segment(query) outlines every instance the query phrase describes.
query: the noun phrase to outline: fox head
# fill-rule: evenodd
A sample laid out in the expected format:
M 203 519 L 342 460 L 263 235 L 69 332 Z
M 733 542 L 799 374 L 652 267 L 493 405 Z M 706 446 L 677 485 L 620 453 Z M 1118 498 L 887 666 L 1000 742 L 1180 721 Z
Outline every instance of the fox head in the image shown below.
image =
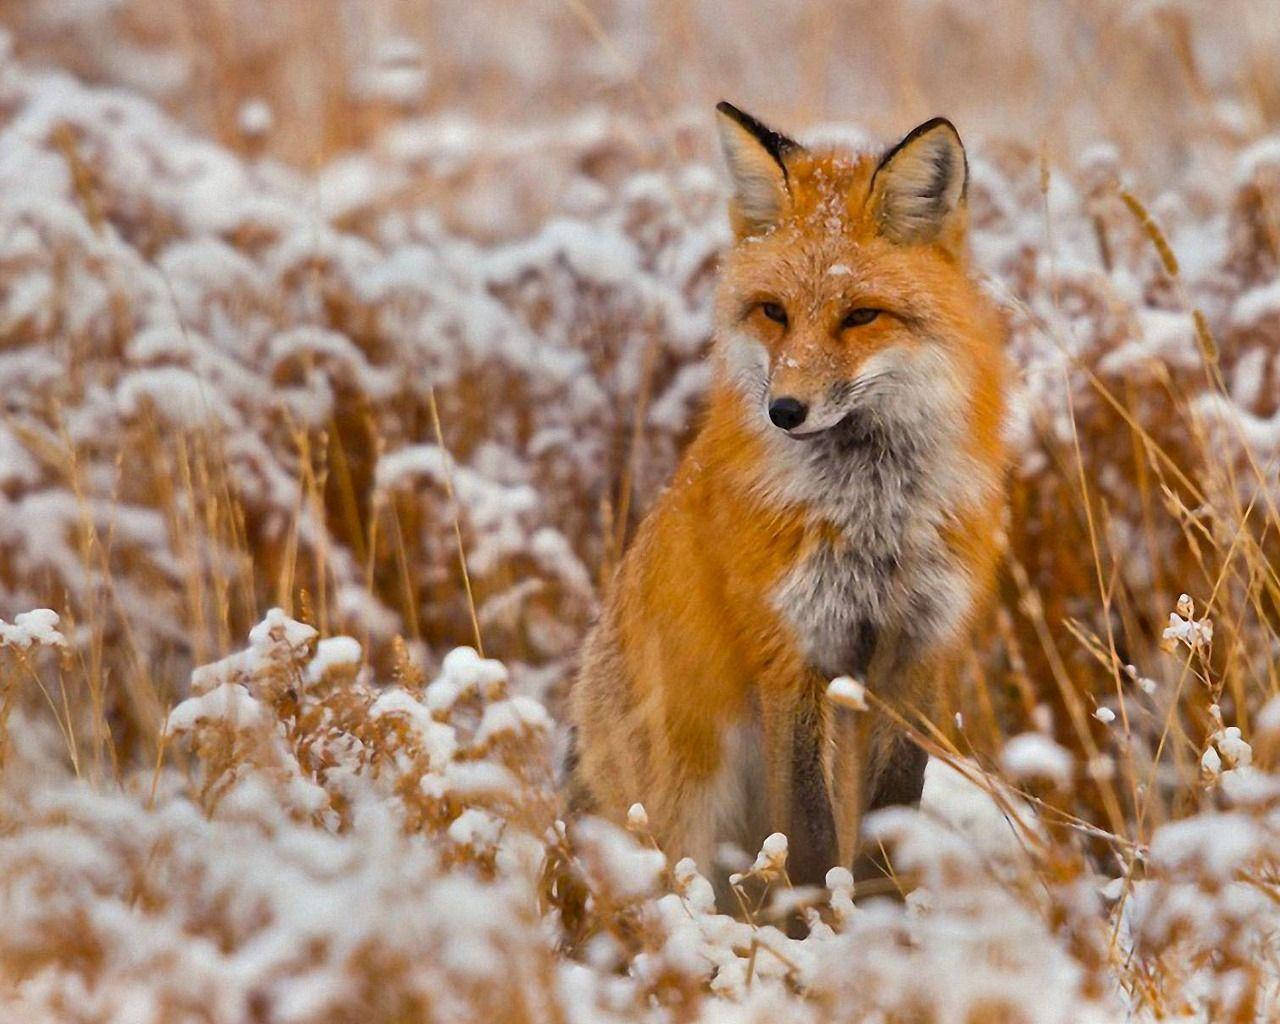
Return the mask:
M 971 350 L 989 335 L 990 315 L 966 269 L 966 155 L 952 123 L 939 117 L 918 126 L 881 156 L 805 147 L 725 102 L 717 106 L 719 133 L 733 188 L 729 212 L 736 240 L 724 262 L 717 300 L 718 352 L 724 371 L 758 411 L 762 428 L 806 439 L 827 432 L 859 410 L 874 419 L 946 415 L 968 390 L 964 377 L 981 372 Z

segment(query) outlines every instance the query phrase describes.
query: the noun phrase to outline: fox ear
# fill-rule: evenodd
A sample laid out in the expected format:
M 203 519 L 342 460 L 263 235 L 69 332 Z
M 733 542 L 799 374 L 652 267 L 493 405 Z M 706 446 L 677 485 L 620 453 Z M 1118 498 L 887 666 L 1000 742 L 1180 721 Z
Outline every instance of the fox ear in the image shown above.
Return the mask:
M 760 233 L 777 224 L 789 197 L 785 159 L 788 154 L 802 149 L 797 142 L 770 129 L 750 115 L 725 102 L 716 106 L 718 132 L 734 189 L 732 212 L 735 229 L 740 236 Z
M 893 241 L 905 244 L 939 241 L 951 248 L 957 244 L 963 231 L 963 211 L 967 182 L 967 161 L 963 145 L 954 126 L 946 118 L 934 118 L 911 131 L 882 158 L 873 176 L 870 189 L 870 201 L 881 233 Z

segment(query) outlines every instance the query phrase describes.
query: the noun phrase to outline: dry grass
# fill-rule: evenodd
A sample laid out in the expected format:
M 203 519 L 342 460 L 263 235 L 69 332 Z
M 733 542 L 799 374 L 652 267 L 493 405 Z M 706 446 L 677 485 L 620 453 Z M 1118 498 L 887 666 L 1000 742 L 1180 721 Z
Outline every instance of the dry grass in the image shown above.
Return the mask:
M 0 587 L 6 612 L 56 608 L 67 643 L 55 653 L 7 641 L 0 695 L 0 901 L 16 924 L 0 939 L 0 1010 L 76 1020 L 695 1020 L 1108 1020 L 1126 1006 L 1142 1019 L 1267 1020 L 1274 1000 L 1280 666 L 1280 302 L 1265 299 L 1280 270 L 1280 83 L 1270 59 L 1280 29 L 1264 5 L 1015 4 L 987 19 L 960 5 L 735 6 L 471 5 L 198 2 L 71 6 L 31 2 L 4 10 L 17 58 L 0 63 L 0 238 L 0 374 L 7 395 L 0 446 Z M 712 915 L 696 872 L 649 856 L 641 823 L 631 837 L 592 825 L 564 832 L 549 768 L 556 730 L 508 690 L 542 697 L 552 711 L 603 579 L 694 426 L 722 213 L 704 113 L 722 93 L 796 128 L 829 119 L 885 136 L 945 110 L 971 138 L 976 256 L 1008 314 L 1022 386 L 1001 597 L 940 722 L 903 723 L 1010 817 L 1005 843 L 960 842 L 926 814 L 883 824 L 929 901 L 923 916 L 854 908 L 841 878 L 816 901 L 813 935 L 795 942 L 768 926 L 760 895 L 782 889 L 783 870 L 763 859 L 743 889 L 742 922 Z M 363 658 L 313 670 L 316 637 L 276 615 L 242 656 L 243 640 L 272 607 L 325 635 L 357 638 Z M 1057 782 L 1009 757 L 1011 738 L 1052 737 L 1074 766 Z M 129 96 L 89 91 L 37 75 L 42 60 L 161 102 L 192 135 Z M 1211 643 L 1193 628 L 1161 644 L 1172 613 L 1213 626 Z M 453 655 L 469 643 L 511 670 Z M 259 98 L 274 116 L 265 129 L 244 105 Z

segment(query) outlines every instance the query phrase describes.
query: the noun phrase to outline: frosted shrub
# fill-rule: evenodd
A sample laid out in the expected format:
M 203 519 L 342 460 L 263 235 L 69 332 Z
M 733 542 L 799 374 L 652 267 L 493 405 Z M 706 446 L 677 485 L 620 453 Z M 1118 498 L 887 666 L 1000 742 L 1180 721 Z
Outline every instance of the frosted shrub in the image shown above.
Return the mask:
M 0 955 L 5 973 L 22 966 L 22 983 L 6 990 L 6 1009 L 49 1019 L 171 1020 L 197 1011 L 210 1020 L 238 1021 L 256 1013 L 282 1020 L 327 1019 L 358 1012 L 365 1019 L 398 1019 L 406 1011 L 445 1021 L 550 999 L 552 942 L 537 920 L 541 836 L 549 827 L 548 721 L 528 697 L 503 741 L 505 765 L 486 759 L 499 749 L 492 735 L 477 741 L 476 712 L 503 708 L 504 669 L 467 651 L 454 652 L 426 693 L 452 690 L 454 700 L 433 702 L 402 688 L 377 689 L 344 658 L 354 652 L 346 637 L 316 641 L 316 631 L 274 609 L 252 630 L 248 648 L 194 674 L 193 695 L 170 712 L 166 736 L 195 756 L 190 781 L 170 769 L 127 776 L 121 788 L 98 792 L 75 780 L 27 740 L 15 745 L 22 762 L 0 774 L 0 819 L 8 825 L 1 851 L 5 929 Z M 45 781 L 36 789 L 20 784 L 33 758 L 45 758 Z M 66 959 L 82 950 L 81 970 Z
M 0 819 L 9 824 L 0 852 L 0 907 L 10 925 L 0 940 L 0 966 L 17 980 L 5 1008 L 50 1019 L 170 1019 L 199 1007 L 210 1021 L 236 1021 L 253 1012 L 279 1020 L 396 1019 L 406 1011 L 431 1020 L 528 1019 L 664 1019 L 664 1013 L 742 1012 L 750 1019 L 861 1020 L 880 1014 L 916 1014 L 932 1020 L 1111 1020 L 1123 1001 L 1108 971 L 1125 954 L 1108 952 L 1103 883 L 1083 859 L 1054 843 L 1024 800 L 973 764 L 930 762 L 923 807 L 882 812 L 869 825 L 916 888 L 906 903 L 852 902 L 853 878 L 841 868 L 829 873 L 826 890 L 790 895 L 784 880 L 787 838 L 770 835 L 747 873 L 764 891 L 737 885 L 744 901 L 731 916 L 693 861 L 670 863 L 648 838 L 641 809 L 631 815 L 631 833 L 591 818 L 563 824 L 548 761 L 550 721 L 536 701 L 509 693 L 506 669 L 464 647 L 447 655 L 436 679 L 376 688 L 349 637 L 317 638 L 315 630 L 273 609 L 251 632 L 246 649 L 197 671 L 192 695 L 168 715 L 167 741 L 191 755 L 190 771 L 141 769 L 102 790 L 76 780 L 58 763 L 56 740 L 39 729 L 12 737 L 19 760 L 0 775 Z M 1158 874 L 1136 886 L 1122 918 L 1135 955 L 1179 955 L 1178 965 L 1195 963 L 1179 914 L 1227 913 L 1242 926 L 1258 900 L 1240 903 L 1229 877 L 1270 857 L 1251 811 L 1213 814 L 1159 831 L 1149 857 Z M 1148 888 L 1196 884 L 1200 910 L 1185 899 L 1146 903 Z M 777 925 L 797 909 L 808 926 L 803 938 L 788 937 Z M 1233 846 L 1202 840 L 1230 823 Z

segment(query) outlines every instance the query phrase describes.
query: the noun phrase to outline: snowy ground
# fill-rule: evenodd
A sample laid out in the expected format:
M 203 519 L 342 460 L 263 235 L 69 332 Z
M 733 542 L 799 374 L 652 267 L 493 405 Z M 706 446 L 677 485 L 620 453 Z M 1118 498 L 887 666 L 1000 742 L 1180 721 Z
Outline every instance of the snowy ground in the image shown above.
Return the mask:
M 625 99 L 610 45 L 664 67 L 683 67 L 672 12 L 601 4 L 598 21 L 536 9 L 503 26 L 564 60 L 535 60 L 509 40 L 471 49 L 439 27 L 432 46 L 385 45 L 340 88 L 323 147 L 302 145 L 294 50 L 252 50 L 254 81 L 208 8 L 208 64 L 162 47 L 171 10 L 138 2 L 25 5 L 0 43 L 0 842 L 0 1017 L 52 1021 L 1248 1021 L 1276 1019 L 1280 882 L 1280 482 L 1280 88 L 1251 45 L 1280 32 L 1261 8 L 1238 4 L 1236 27 L 1166 3 L 1117 18 L 1110 43 L 1087 29 L 1105 10 L 1019 8 L 1025 17 L 994 27 L 947 3 L 866 13 L 958 40 L 1025 84 L 983 104 L 982 75 L 953 92 L 970 150 L 974 257 L 1008 316 L 1020 381 L 1010 428 L 1016 451 L 1000 605 L 948 699 L 920 811 L 892 811 L 872 824 L 916 886 L 905 903 L 852 902 L 849 877 L 835 871 L 824 892 L 789 892 L 783 843 L 771 843 L 748 873 L 749 913 L 722 914 L 692 864 L 667 864 L 636 814 L 628 829 L 564 820 L 551 769 L 563 683 L 609 567 L 690 434 L 704 387 L 715 259 L 728 238 L 704 85 L 770 94 L 733 39 L 770 19 L 727 26 L 694 4 L 681 31 L 701 33 L 707 81 L 662 76 Z M 1039 149 L 1037 98 L 1061 89 L 1082 39 L 1136 54 L 1108 88 L 1062 101 L 1063 128 Z M 868 117 L 781 126 L 869 145 L 912 124 L 875 110 L 877 84 L 833 71 L 826 101 Z M 541 117 L 493 116 L 488 89 L 540 107 Z M 1169 40 L 1186 35 L 1177 88 L 1159 92 Z M 773 926 L 800 900 L 811 934 L 795 940 Z M 263 19 L 263 39 L 287 40 L 279 7 Z M 805 109 L 794 74 L 775 103 Z M 1025 54 L 1014 25 L 1045 20 Z

